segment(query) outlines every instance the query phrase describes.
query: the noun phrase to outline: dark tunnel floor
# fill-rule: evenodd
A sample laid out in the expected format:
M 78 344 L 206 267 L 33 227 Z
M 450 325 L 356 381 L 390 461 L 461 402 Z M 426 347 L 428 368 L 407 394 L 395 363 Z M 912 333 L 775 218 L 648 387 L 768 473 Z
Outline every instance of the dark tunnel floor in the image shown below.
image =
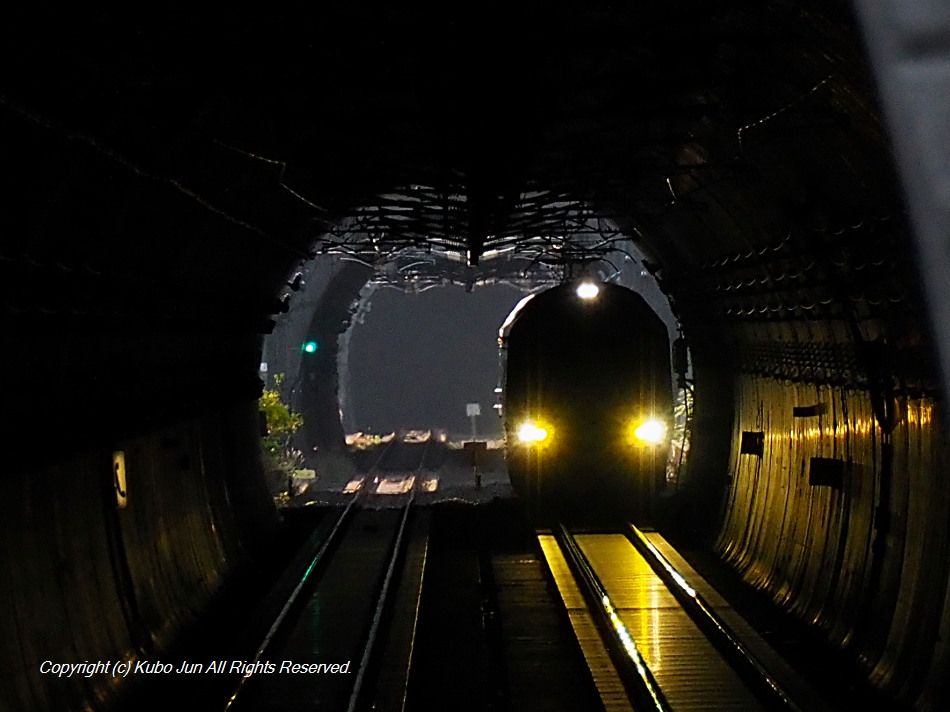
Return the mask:
M 865 676 L 844 652 L 831 649 L 819 632 L 777 608 L 764 593 L 753 589 L 709 550 L 666 528 L 662 532 L 701 575 L 707 579 L 749 623 L 837 709 L 904 709 L 868 685 Z M 265 616 L 276 612 L 278 596 L 267 597 L 276 580 L 298 552 L 310 532 L 326 528 L 331 508 L 310 507 L 284 510 L 282 529 L 255 565 L 246 567 L 216 599 L 210 610 L 178 649 L 161 659 L 176 666 L 183 660 L 192 661 L 250 659 L 254 652 L 247 640 L 262 623 L 248 620 L 248 611 L 259 611 Z M 519 500 L 501 498 L 477 505 L 448 501 L 430 505 L 436 520 L 459 519 L 475 521 L 494 552 L 537 554 L 537 541 Z M 187 698 L 192 709 L 219 709 L 230 693 L 224 676 L 214 676 L 214 684 L 195 687 L 186 676 L 161 676 L 143 680 L 127 699 L 122 709 L 136 710 L 167 709 L 169 705 Z

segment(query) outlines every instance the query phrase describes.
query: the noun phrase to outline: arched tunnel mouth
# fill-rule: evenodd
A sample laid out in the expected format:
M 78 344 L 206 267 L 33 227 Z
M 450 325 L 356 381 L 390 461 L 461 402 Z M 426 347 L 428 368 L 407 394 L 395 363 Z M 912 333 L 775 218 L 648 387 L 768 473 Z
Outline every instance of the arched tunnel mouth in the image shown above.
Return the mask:
M 263 346 L 262 378 L 303 420 L 303 428 L 285 440 L 284 461 L 295 461 L 305 468 L 307 481 L 294 489 L 296 506 L 310 505 L 338 489 L 344 441 L 348 450 L 388 446 L 394 440 L 439 439 L 450 450 L 467 447 L 474 440 L 510 455 L 514 424 L 506 414 L 508 395 L 508 330 L 531 298 L 566 282 L 595 289 L 587 309 L 595 314 L 608 298 L 597 293 L 616 285 L 646 299 L 645 308 L 662 323 L 663 374 L 654 387 L 669 394 L 676 379 L 676 414 L 671 403 L 656 407 L 638 403 L 638 397 L 615 407 L 608 420 L 619 430 L 602 445 L 609 448 L 631 439 L 624 423 L 641 411 L 654 414 L 663 431 L 656 458 L 668 463 L 665 476 L 674 491 L 687 462 L 689 416 L 692 390 L 686 341 L 680 338 L 682 364 L 674 374 L 669 362 L 672 338 L 678 331 L 677 320 L 637 247 L 608 220 L 570 203 L 557 206 L 566 213 L 576 212 L 576 232 L 568 237 L 548 237 L 490 252 L 479 266 L 466 265 L 455 255 L 429 247 L 426 251 L 411 248 L 375 256 L 368 249 L 360 255 L 353 247 L 372 243 L 365 226 L 345 232 L 347 251 L 335 244 L 298 274 L 299 292 Z M 494 495 L 491 491 L 458 493 L 459 477 L 432 474 L 427 484 L 447 499 L 462 497 L 475 501 Z M 598 341 L 603 352 L 612 353 L 623 334 L 643 327 L 615 316 Z M 557 351 L 570 352 L 591 338 L 564 327 L 555 340 Z M 598 356 L 578 358 L 577 377 L 596 380 Z M 287 490 L 286 467 L 274 470 L 270 487 L 281 494 Z M 630 355 L 620 370 L 636 369 L 635 356 Z M 580 257 L 568 263 L 558 254 L 564 250 Z M 594 425 L 585 415 L 585 427 Z
M 630 241 L 666 296 L 690 349 L 694 387 L 690 460 L 677 490 L 675 520 L 743 577 L 860 663 L 868 679 L 909 705 L 948 699 L 940 677 L 950 661 L 940 645 L 950 567 L 941 386 L 932 320 L 921 294 L 920 265 L 860 32 L 848 4 L 765 2 L 650 4 L 605 12 L 577 7 L 514 10 L 504 25 L 460 10 L 427 20 L 480 29 L 496 50 L 449 30 L 431 34 L 416 13 L 330 10 L 320 30 L 276 12 L 261 24 L 243 12 L 149 23 L 107 12 L 81 19 L 63 38 L 26 33 L 6 44 L 12 70 L 0 87 L 4 171 L 11 180 L 0 207 L 0 313 L 6 334 L 1 388 L 10 407 L 8 470 L 2 479 L 8 576 L 2 595 L 23 625 L 7 634 L 3 657 L 20 661 L 16 680 L 36 678 L 26 660 L 41 639 L 86 640 L 84 654 L 132 655 L 167 649 L 239 566 L 254 560 L 278 524 L 259 455 L 262 338 L 305 298 L 296 275 L 322 270 L 332 307 L 312 316 L 330 334 L 344 333 L 365 280 L 401 254 L 410 279 L 479 280 L 510 258 L 520 279 L 555 284 Z M 40 710 L 59 694 L 72 701 L 117 694 L 110 688 L 50 687 L 36 681 L 12 684 L 10 696 Z M 319 444 L 339 443 L 335 362 L 325 375 Z M 355 24 L 366 37 L 358 52 L 340 39 Z M 352 259 L 350 271 L 330 269 L 331 253 Z M 432 254 L 453 256 L 428 274 Z

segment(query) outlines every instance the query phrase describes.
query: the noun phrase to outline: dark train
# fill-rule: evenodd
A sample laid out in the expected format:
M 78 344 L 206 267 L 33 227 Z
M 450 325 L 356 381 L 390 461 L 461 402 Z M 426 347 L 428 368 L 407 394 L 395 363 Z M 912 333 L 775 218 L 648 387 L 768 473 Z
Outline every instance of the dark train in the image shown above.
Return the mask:
M 564 520 L 582 524 L 595 524 L 625 519 L 648 525 L 654 520 L 657 497 L 664 487 L 673 406 L 670 361 L 670 344 L 666 326 L 640 295 L 617 285 L 585 281 L 568 283 L 524 299 L 508 317 L 499 335 L 503 368 L 502 411 L 506 430 L 508 467 L 513 487 L 525 499 L 536 522 Z

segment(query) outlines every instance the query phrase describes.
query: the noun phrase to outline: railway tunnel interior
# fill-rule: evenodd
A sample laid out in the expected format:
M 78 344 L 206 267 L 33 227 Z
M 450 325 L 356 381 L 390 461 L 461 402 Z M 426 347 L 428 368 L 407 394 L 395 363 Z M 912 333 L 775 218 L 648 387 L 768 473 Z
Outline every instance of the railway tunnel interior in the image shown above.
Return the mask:
M 0 502 L 5 574 L 0 585 L 4 698 L 16 709 L 115 708 L 129 683 L 119 679 L 42 677 L 37 662 L 158 656 L 201 617 L 214 593 L 243 563 L 255 560 L 277 523 L 258 454 L 261 339 L 295 300 L 297 275 L 339 254 L 362 266 L 327 294 L 337 305 L 321 317 L 342 331 L 360 284 L 392 256 L 449 255 L 444 271 L 464 283 L 516 259 L 519 273 L 540 283 L 633 242 L 668 298 L 691 347 L 695 388 L 692 452 L 677 504 L 694 537 L 706 541 L 741 575 L 858 660 L 873 683 L 904 702 L 935 709 L 946 700 L 949 550 L 945 428 L 933 317 L 928 317 L 910 224 L 865 48 L 850 6 L 839 2 L 683 2 L 613 8 L 529 6 L 499 17 L 461 10 L 329 10 L 312 22 L 283 13 L 137 18 L 102 11 L 39 32 L 29 23 L 8 26 L 0 112 L 4 183 L 0 261 L 4 338 L 2 380 L 8 415 Z M 318 436 L 333 444 L 340 432 L 328 394 Z M 336 374 L 331 366 L 321 376 L 332 395 Z

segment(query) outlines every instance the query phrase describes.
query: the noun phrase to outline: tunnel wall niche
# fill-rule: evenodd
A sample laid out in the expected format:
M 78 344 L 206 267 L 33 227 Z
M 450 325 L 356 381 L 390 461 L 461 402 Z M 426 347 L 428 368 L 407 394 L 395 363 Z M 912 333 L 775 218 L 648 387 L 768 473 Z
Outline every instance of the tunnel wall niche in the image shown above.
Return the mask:
M 9 473 L 0 480 L 0 532 L 8 552 L 0 585 L 0 655 L 5 667 L 0 692 L 3 710 L 113 709 L 144 680 L 143 676 L 114 677 L 107 675 L 60 677 L 38 671 L 42 662 L 159 660 L 205 611 L 230 574 L 260 554 L 259 548 L 277 523 L 264 491 L 257 440 L 258 419 L 256 401 L 188 419 L 114 444 L 126 457 L 128 504 L 119 510 L 112 479 L 113 449 L 100 448 L 36 470 Z
M 938 403 L 924 395 L 896 395 L 886 404 L 874 401 L 869 391 L 824 385 L 811 385 L 749 375 L 737 378 L 729 495 L 717 548 L 749 583 L 768 592 L 777 603 L 821 628 L 830 641 L 851 653 L 875 684 L 920 709 L 942 709 L 947 700 L 944 672 L 950 665 L 946 644 L 950 615 L 947 600 L 950 498 L 945 481 L 948 452 L 939 419 Z M 841 484 L 812 484 L 812 470 L 835 460 L 840 461 Z M 763 455 L 739 453 L 742 431 L 764 432 Z M 881 428 L 882 406 L 889 417 Z

